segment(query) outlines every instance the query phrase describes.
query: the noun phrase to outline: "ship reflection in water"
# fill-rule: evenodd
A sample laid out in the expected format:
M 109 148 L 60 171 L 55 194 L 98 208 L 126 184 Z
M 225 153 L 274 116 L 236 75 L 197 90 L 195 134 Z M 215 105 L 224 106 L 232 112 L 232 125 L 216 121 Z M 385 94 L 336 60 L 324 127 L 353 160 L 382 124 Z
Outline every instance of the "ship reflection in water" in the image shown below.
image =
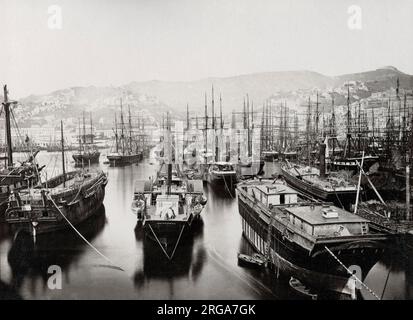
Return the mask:
M 107 262 L 90 247 L 71 229 L 51 235 L 38 235 L 35 245 L 31 236 L 23 233 L 12 235 L 5 224 L 0 224 L 0 298 L 47 299 L 300 299 L 299 295 L 289 287 L 289 278 L 283 277 L 276 278 L 273 271 L 265 269 L 244 268 L 237 264 L 237 252 L 252 254 L 252 249 L 243 236 L 236 194 L 229 194 L 224 187 L 204 184 L 204 194 L 208 200 L 197 226 L 190 235 L 180 243 L 173 259 L 169 261 L 164 255 L 158 244 L 151 239 L 147 239 L 137 223 L 136 217 L 131 211 L 134 181 L 154 176 L 156 167 L 144 161 L 138 165 L 122 167 L 111 167 L 100 165 L 109 177 L 103 209 L 79 226 L 79 230 L 92 245 L 114 263 Z M 374 292 L 385 299 L 413 299 L 413 262 L 394 254 L 389 254 L 379 261 L 363 279 Z M 48 285 L 49 274 L 48 270 L 51 265 L 58 265 L 62 270 L 62 290 L 51 290 Z M 47 162 L 47 155 L 39 153 L 39 163 Z M 268 174 L 276 171 L 269 163 L 265 169 Z M 361 295 L 366 299 L 375 299 L 364 290 Z
M 15 290 L 19 290 L 27 277 L 32 281 L 36 281 L 39 277 L 46 287 L 50 274 L 48 271 L 49 267 L 54 265 L 60 267 L 63 275 L 67 274 L 72 265 L 77 263 L 79 259 L 88 248 L 84 241 L 72 230 L 66 230 L 37 236 L 35 241 L 29 233 L 23 231 L 15 235 L 12 245 L 8 254 L 8 260 L 12 273 L 10 284 Z M 94 215 L 80 224 L 77 229 L 88 241 L 92 241 L 103 229 L 106 221 L 105 208 L 102 206 Z
M 174 283 L 175 279 L 188 278 L 193 282 L 197 281 L 202 271 L 204 265 L 207 259 L 207 254 L 203 245 L 203 220 L 197 220 L 192 227 L 191 233 L 186 235 L 182 242 L 177 248 L 174 257 L 170 260 L 166 257 L 157 243 L 146 235 L 139 224 L 135 229 L 135 233 L 137 242 L 142 242 L 143 248 L 143 266 L 137 270 L 134 275 L 134 282 L 135 286 L 138 291 L 145 290 L 145 287 L 151 286 L 152 282 L 160 281 L 168 283 L 169 287 L 169 298 L 174 298 Z

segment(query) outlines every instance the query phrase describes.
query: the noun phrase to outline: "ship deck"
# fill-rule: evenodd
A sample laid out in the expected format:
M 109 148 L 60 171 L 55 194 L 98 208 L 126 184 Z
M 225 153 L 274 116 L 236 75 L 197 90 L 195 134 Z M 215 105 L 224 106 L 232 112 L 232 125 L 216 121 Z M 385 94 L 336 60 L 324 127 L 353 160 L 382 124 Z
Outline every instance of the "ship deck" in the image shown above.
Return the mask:
M 345 191 L 352 192 L 357 192 L 357 186 L 349 183 L 344 179 L 337 177 L 330 176 L 325 179 L 320 179 L 320 172 L 318 168 L 310 167 L 296 167 L 292 168 L 283 168 L 292 175 L 296 177 L 301 176 L 302 180 L 311 184 L 319 187 L 326 191 L 333 192 L 347 192 Z
M 328 207 L 320 205 L 313 206 L 301 206 L 289 207 L 284 210 L 294 215 L 313 226 L 319 225 L 338 224 L 359 223 L 368 222 L 368 220 L 341 209 L 337 207 Z M 328 209 L 329 208 L 334 208 L 334 211 L 338 213 L 338 218 L 324 218 L 322 214 L 324 209 Z

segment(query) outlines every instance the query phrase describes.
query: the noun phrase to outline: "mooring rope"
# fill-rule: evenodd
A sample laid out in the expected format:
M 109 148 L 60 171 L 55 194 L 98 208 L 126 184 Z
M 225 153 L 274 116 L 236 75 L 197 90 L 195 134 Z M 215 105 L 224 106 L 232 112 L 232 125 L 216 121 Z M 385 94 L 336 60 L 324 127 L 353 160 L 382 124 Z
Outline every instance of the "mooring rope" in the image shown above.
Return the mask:
M 223 178 L 225 185 L 225 186 L 231 197 L 232 198 L 234 198 L 234 195 L 232 194 L 232 190 L 230 190 L 227 184 L 226 179 L 224 174 Z M 231 180 L 233 184 L 233 179 L 231 176 Z
M 185 223 L 181 229 L 178 239 L 176 243 L 173 251 L 171 255 L 171 259 L 172 259 L 174 255 L 180 240 L 184 230 L 185 226 Z
M 358 282 L 370 293 L 378 300 L 381 300 L 381 298 L 374 292 L 362 281 L 345 266 L 334 254 L 327 246 L 324 246 L 327 252 L 343 267 L 354 279 Z
M 60 209 L 52 198 L 51 196 L 47 195 L 49 199 L 66 221 L 81 238 L 97 253 L 103 258 L 115 267 L 122 271 L 126 271 L 124 269 L 116 265 L 112 260 L 107 257 L 102 253 L 87 240 L 75 227 L 67 218 Z
M 185 224 L 182 228 L 179 236 L 174 248 L 173 252 L 172 252 L 171 256 L 169 256 L 153 229 L 151 225 L 149 223 L 149 227 L 157 242 L 168 259 L 168 260 L 172 260 L 172 259 L 174 255 L 178 245 L 184 229 L 185 228 Z

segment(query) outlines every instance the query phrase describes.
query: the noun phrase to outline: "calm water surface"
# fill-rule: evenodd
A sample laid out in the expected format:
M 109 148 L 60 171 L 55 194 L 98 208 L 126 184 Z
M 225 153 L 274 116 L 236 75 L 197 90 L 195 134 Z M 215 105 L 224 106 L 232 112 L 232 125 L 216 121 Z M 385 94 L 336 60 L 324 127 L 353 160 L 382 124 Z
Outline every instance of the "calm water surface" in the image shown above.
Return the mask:
M 141 164 L 120 168 L 111 168 L 103 164 L 99 166 L 110 175 L 103 209 L 79 227 L 79 231 L 101 252 L 113 262 L 111 263 L 102 258 L 71 230 L 51 236 L 38 237 L 35 245 L 30 237 L 21 234 L 15 238 L 9 232 L 6 225 L 0 225 L 0 290 L 6 290 L 23 299 L 293 299 L 300 298 L 288 287 L 288 279 L 276 279 L 266 271 L 250 270 L 237 266 L 237 253 L 251 251 L 241 234 L 241 228 L 236 199 L 221 189 L 212 189 L 209 184 L 204 184 L 204 193 L 209 200 L 202 214 L 204 220 L 196 226 L 193 236 L 179 246 L 174 258 L 170 263 L 154 243 L 145 239 L 130 208 L 135 180 L 154 176 L 156 167 L 143 160 Z M 365 280 L 373 290 L 385 299 L 406 299 L 412 297 L 412 268 L 407 260 L 392 256 L 376 264 Z M 39 164 L 48 164 L 49 176 L 58 173 L 61 160 L 59 154 L 42 152 L 38 156 Z M 49 276 L 48 269 L 53 264 L 62 268 L 62 289 L 50 290 L 47 284 Z M 267 172 L 274 169 L 267 163 Z M 363 298 L 373 298 L 367 292 Z M 100 161 L 106 159 L 104 151 Z

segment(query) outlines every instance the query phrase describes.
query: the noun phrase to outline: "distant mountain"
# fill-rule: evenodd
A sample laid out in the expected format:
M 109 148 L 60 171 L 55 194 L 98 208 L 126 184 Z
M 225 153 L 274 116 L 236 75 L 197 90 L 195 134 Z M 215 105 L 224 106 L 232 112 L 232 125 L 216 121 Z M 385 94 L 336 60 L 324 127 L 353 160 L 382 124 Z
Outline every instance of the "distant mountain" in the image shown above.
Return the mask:
M 146 109 L 155 116 L 167 110 L 172 110 L 177 114 L 183 116 L 186 110 L 186 106 L 188 102 L 190 111 L 202 116 L 204 108 L 204 97 L 206 92 L 209 111 L 211 104 L 211 92 L 213 84 L 215 93 L 215 109 L 219 110 L 219 97 L 221 93 L 224 112 L 241 109 L 246 93 L 256 106 L 261 106 L 264 101 L 270 97 L 285 99 L 297 104 L 316 91 L 325 99 L 330 99 L 329 94 L 334 95 L 337 104 L 344 103 L 346 94 L 345 84 L 353 82 L 352 100 L 369 97 L 372 93 L 384 91 L 396 87 L 396 79 L 400 78 L 400 89 L 413 89 L 413 76 L 404 73 L 393 67 L 384 67 L 376 70 L 332 77 L 309 71 L 293 71 L 257 73 L 221 78 L 210 78 L 194 81 L 182 82 L 156 81 L 134 82 L 118 87 L 75 87 L 56 91 L 46 95 L 32 95 L 20 100 L 21 106 L 20 110 L 16 110 L 20 117 L 30 122 L 36 119 L 41 122 L 49 116 L 49 121 L 69 117 L 78 117 L 82 110 L 93 111 L 94 116 L 101 117 L 103 122 L 113 122 L 113 113 L 119 110 L 121 97 L 124 107 L 131 106 L 133 110 L 140 109 Z
M 243 99 L 247 93 L 251 99 L 260 104 L 274 92 L 285 91 L 293 91 L 299 89 L 324 88 L 332 84 L 332 79 L 328 77 L 315 72 L 307 71 L 291 71 L 289 72 L 273 72 L 259 73 L 222 78 L 209 78 L 196 81 L 186 82 L 165 82 L 161 81 L 139 82 L 134 82 L 126 86 L 133 92 L 143 92 L 155 96 L 176 110 L 184 110 L 187 102 L 192 110 L 203 110 L 205 92 L 207 95 L 208 105 L 211 106 L 212 85 L 214 86 L 215 96 L 215 106 L 219 106 L 219 96 L 221 92 L 223 106 L 224 110 L 228 111 L 242 107 Z
M 349 74 L 336 77 L 335 85 L 340 85 L 348 81 L 357 81 L 364 82 L 370 92 L 377 92 L 384 91 L 396 87 L 397 78 L 399 78 L 400 88 L 412 90 L 413 86 L 413 76 L 404 73 L 400 71 L 396 68 L 391 66 L 387 66 L 373 71 L 362 72 L 362 73 Z

